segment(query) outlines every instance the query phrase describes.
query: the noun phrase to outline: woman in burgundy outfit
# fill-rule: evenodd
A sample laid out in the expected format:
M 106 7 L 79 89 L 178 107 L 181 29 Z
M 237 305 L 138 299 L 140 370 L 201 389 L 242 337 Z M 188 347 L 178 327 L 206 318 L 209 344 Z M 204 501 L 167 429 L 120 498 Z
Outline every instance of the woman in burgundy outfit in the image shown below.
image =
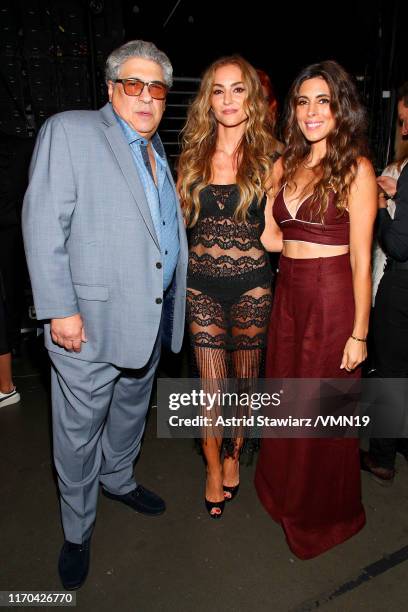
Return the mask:
M 266 375 L 271 378 L 347 378 L 361 376 L 357 367 L 366 359 L 366 340 L 370 308 L 371 280 L 370 260 L 373 225 L 376 213 L 377 192 L 375 175 L 371 164 L 366 157 L 365 120 L 355 87 L 349 75 L 336 62 L 327 61 L 307 67 L 299 75 L 290 90 L 285 131 L 286 150 L 274 167 L 276 194 L 272 207 L 274 237 L 282 236 L 283 246 L 268 339 Z M 319 438 L 301 439 L 263 439 L 256 474 L 255 483 L 260 500 L 272 518 L 282 524 L 291 550 L 301 559 L 312 558 L 349 538 L 363 527 L 366 520 L 361 500 L 358 439 Z

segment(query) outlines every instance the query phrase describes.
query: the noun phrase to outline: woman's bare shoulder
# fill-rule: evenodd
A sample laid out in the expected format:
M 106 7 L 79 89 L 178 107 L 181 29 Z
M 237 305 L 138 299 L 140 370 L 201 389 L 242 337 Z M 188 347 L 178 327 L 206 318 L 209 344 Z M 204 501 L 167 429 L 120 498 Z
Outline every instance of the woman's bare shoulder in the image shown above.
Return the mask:
M 357 177 L 364 178 L 369 176 L 371 177 L 375 177 L 375 173 L 373 165 L 371 161 L 367 157 L 361 156 L 357 158 Z

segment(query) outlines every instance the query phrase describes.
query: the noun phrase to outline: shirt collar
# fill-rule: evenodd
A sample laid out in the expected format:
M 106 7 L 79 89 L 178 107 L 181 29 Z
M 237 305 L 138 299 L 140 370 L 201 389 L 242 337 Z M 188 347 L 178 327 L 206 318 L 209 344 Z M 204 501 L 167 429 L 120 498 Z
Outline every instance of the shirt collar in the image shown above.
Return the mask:
M 115 116 L 122 130 L 129 145 L 135 143 L 139 145 L 148 146 L 148 140 L 142 136 L 136 131 L 112 109 Z M 161 160 L 165 161 L 166 157 L 163 145 L 159 136 L 156 132 L 151 139 L 152 145 Z

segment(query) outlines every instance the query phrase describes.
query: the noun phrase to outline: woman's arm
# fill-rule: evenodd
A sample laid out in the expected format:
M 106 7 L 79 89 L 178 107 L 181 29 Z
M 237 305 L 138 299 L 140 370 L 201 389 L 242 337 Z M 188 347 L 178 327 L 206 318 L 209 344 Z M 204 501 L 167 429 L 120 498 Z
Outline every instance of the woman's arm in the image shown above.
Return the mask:
M 178 176 L 176 184 L 176 189 L 178 197 L 180 201 L 181 210 L 183 217 L 185 227 L 187 227 L 187 221 L 185 212 L 185 208 L 183 204 L 183 202 L 181 198 L 181 187 L 183 178 L 181 174 L 182 173 L 178 173 Z
M 283 247 L 282 233 L 279 227 L 274 220 L 272 212 L 274 196 L 269 193 L 267 195 L 267 202 L 265 208 L 265 228 L 260 239 L 265 249 L 271 252 L 281 252 Z
M 276 252 L 282 251 L 283 246 L 282 233 L 279 227 L 275 221 L 272 213 L 274 200 L 279 188 L 280 181 L 283 171 L 281 159 L 279 159 L 274 163 L 272 175 L 268 182 L 270 186 L 267 193 L 267 201 L 264 212 L 265 218 L 265 228 L 260 239 L 264 247 L 267 251 Z
M 354 326 L 350 337 L 346 344 L 340 369 L 352 370 L 365 360 L 367 355 L 366 341 L 371 303 L 371 255 L 373 230 L 377 209 L 377 185 L 374 170 L 368 159 L 362 157 L 358 163 L 357 174 L 351 186 L 348 203 L 350 222 L 350 259 L 351 263 L 355 309 Z

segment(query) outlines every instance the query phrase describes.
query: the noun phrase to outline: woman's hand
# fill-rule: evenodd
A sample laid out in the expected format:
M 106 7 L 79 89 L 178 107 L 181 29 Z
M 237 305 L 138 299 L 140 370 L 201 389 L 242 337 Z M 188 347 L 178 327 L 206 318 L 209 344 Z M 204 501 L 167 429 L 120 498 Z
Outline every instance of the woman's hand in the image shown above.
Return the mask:
M 367 358 L 367 349 L 366 342 L 353 339 L 351 336 L 347 341 L 344 349 L 342 361 L 339 369 L 345 369 L 349 372 L 353 370 Z

